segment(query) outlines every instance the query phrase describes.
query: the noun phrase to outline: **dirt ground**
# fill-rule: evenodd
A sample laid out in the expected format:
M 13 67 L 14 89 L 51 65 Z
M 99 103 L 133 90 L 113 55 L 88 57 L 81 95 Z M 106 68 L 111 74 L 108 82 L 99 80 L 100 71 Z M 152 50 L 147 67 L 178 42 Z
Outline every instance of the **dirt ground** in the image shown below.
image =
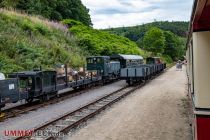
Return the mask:
M 67 139 L 71 140 L 191 140 L 191 131 L 189 117 L 189 101 L 187 95 L 187 79 L 186 77 L 185 66 L 182 71 L 176 71 L 175 66 L 163 74 L 157 78 L 153 80 L 145 86 L 127 97 L 104 112 L 93 120 L 88 123 L 88 125 L 79 130 L 76 134 L 75 134 Z

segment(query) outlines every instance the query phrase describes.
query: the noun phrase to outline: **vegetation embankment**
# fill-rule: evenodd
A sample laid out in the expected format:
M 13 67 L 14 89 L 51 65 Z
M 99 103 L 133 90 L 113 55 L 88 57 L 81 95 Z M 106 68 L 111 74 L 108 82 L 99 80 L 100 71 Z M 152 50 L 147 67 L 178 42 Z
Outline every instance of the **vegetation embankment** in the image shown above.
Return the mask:
M 80 45 L 83 50 L 88 50 L 89 53 L 93 55 L 110 55 L 118 53 L 127 54 L 132 54 L 143 55 L 144 57 L 144 52 L 139 48 L 138 47 L 135 42 L 132 41 L 127 38 L 120 36 L 112 34 L 107 33 L 107 32 L 94 29 L 91 27 L 86 26 L 79 22 L 72 20 L 64 20 L 63 23 L 67 25 L 69 27 L 69 31 L 75 35 L 79 40 L 79 47 Z
M 51 22 L 45 19 L 34 16 L 30 16 L 13 11 L 1 10 L 0 13 L 0 71 L 6 73 L 15 72 L 13 71 L 31 70 L 36 67 L 42 66 L 43 69 L 49 69 L 53 68 L 57 64 L 67 64 L 73 67 L 79 67 L 85 65 L 85 57 L 89 55 L 109 55 L 118 53 L 131 54 L 136 54 L 145 55 L 138 47 L 135 42 L 133 42 L 128 39 L 127 38 L 107 33 L 108 32 L 96 30 L 79 22 L 72 20 L 66 20 L 62 21 L 70 28 L 68 28 L 63 24 L 55 22 Z
M 183 57 L 185 52 L 186 36 L 188 28 L 189 23 L 181 21 L 177 22 L 159 21 L 161 22 L 146 23 L 148 24 L 139 25 L 131 27 L 123 27 L 106 29 L 105 31 L 109 32 L 110 33 L 115 34 L 126 37 L 133 41 L 137 43 L 138 47 L 146 51 L 149 51 L 156 55 L 163 56 L 168 61 L 175 61 L 179 59 L 183 59 Z
M 109 55 L 121 53 L 122 54 L 133 54 L 142 55 L 143 57 L 152 56 L 160 56 L 165 62 L 170 63 L 183 57 L 185 50 L 185 37 L 188 25 L 188 22 L 156 22 L 130 27 L 113 28 L 105 30 L 99 30 L 93 29 L 88 9 L 82 4 L 81 0 L 36 0 L 32 1 L 22 0 L 0 0 L 0 8 L 16 9 L 21 11 L 19 12 L 11 11 L 0 9 L 0 71 L 6 73 L 24 70 L 31 70 L 36 67 L 42 66 L 43 69 L 51 69 L 57 64 L 64 63 L 69 65 L 72 67 L 79 67 L 85 65 L 85 57 L 91 55 Z M 55 23 L 48 20 L 55 20 Z
M 60 63 L 66 63 L 72 66 L 80 66 L 84 64 L 86 53 L 78 45 L 78 39 L 73 36 L 69 34 L 67 28 L 61 24 L 54 22 L 50 22 L 46 20 L 42 20 L 38 18 L 33 16 L 29 16 L 10 11 L 2 10 L 0 12 L 0 71 L 5 73 L 23 70 L 30 70 L 36 67 L 42 66 L 45 69 L 53 68 L 54 65 Z

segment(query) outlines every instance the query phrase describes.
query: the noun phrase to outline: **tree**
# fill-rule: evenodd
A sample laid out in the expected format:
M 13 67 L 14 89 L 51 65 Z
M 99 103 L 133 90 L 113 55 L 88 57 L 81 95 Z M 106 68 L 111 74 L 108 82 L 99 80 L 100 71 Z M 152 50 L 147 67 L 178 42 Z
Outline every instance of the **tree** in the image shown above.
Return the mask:
M 165 42 L 165 38 L 162 30 L 158 28 L 154 27 L 151 28 L 151 29 L 147 31 L 144 37 L 143 42 L 143 48 L 146 50 L 151 52 L 156 55 L 158 53 L 162 53 L 164 52 Z
M 0 0 L 0 7 L 4 7 L 8 8 L 10 7 L 25 11 L 26 13 L 31 14 L 40 15 L 46 18 L 48 18 L 52 20 L 55 20 L 60 21 L 64 19 L 73 19 L 81 22 L 86 25 L 91 26 L 92 26 L 91 17 L 90 19 L 89 10 L 82 4 L 81 0 L 14 0 Z
M 178 59 L 183 59 L 186 51 L 186 42 L 187 42 L 186 38 L 184 38 L 178 37 L 177 39 L 178 43 L 177 46 L 178 50 L 177 57 L 178 55 Z
M 168 55 L 169 56 L 174 60 L 181 59 L 183 57 L 184 53 L 185 40 L 182 38 L 177 36 L 171 32 L 169 31 L 165 31 L 164 34 L 166 42 L 165 43 L 165 47 L 164 54 Z
M 165 43 L 165 47 L 164 54 L 168 55 L 174 60 L 175 60 L 178 54 L 177 55 L 178 51 L 178 43 L 177 36 L 171 32 L 169 31 L 165 31 L 164 34 L 166 42 Z

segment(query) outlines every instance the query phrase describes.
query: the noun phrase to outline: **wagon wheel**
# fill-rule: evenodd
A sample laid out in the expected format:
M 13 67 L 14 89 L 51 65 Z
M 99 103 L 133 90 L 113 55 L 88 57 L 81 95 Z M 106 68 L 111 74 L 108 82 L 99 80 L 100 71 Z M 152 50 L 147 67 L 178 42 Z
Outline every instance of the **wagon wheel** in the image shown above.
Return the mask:
M 132 81 L 130 80 L 128 80 L 126 81 L 129 86 L 133 85 L 132 84 Z
M 32 103 L 33 102 L 33 98 L 29 98 L 25 100 L 28 102 L 26 103 Z
M 0 110 L 0 121 L 2 121 L 5 117 L 5 113 L 2 113 Z
M 79 87 L 73 87 L 74 90 L 79 90 Z

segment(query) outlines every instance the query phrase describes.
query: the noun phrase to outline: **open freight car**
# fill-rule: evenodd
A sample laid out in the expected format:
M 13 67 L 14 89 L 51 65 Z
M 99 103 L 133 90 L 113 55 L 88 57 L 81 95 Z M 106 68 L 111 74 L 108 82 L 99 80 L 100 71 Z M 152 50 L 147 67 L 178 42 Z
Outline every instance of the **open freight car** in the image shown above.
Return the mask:
M 108 56 L 93 56 L 87 58 L 87 72 L 84 72 L 82 78 L 78 75 L 74 75 L 74 79 L 68 77 L 73 75 L 68 75 L 68 69 L 66 65 L 63 74 L 59 76 L 56 71 L 43 71 L 39 70 L 22 72 L 17 72 L 9 75 L 9 79 L 5 79 L 4 76 L 0 75 L 0 76 L 4 78 L 0 78 L 0 109 L 4 107 L 6 103 L 13 103 L 22 100 L 26 100 L 27 102 L 31 102 L 35 99 L 43 100 L 44 101 L 50 99 L 50 97 L 57 96 L 59 91 L 67 88 L 71 88 L 75 89 L 88 87 L 91 85 L 102 84 L 108 81 L 112 81 L 119 78 L 124 79 L 130 84 L 134 83 L 134 82 L 143 80 L 154 74 L 163 70 L 163 64 L 159 62 L 159 58 L 152 58 L 148 59 L 149 64 L 143 64 L 143 57 L 136 55 L 127 55 L 117 54 L 119 55 L 114 55 L 110 57 Z
M 138 61 L 142 62 L 142 63 L 138 64 L 131 65 L 127 65 L 127 67 L 121 69 L 120 76 L 120 78 L 126 80 L 126 82 L 130 85 L 134 84 L 132 83 L 142 82 L 147 79 L 151 78 L 151 76 L 155 75 L 161 72 L 165 69 L 166 65 L 160 61 L 160 58 L 156 57 L 150 57 L 146 59 L 147 61 L 147 63 L 145 64 L 143 64 L 143 59 L 143 57 L 139 57 L 139 59 Z

